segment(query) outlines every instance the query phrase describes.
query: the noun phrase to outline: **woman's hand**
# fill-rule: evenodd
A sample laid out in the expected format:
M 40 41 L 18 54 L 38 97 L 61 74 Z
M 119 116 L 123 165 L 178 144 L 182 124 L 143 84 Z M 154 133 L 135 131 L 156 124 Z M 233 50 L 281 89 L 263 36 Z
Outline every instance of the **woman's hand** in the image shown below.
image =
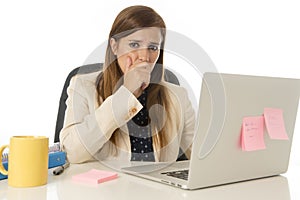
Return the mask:
M 123 85 L 137 97 L 139 97 L 144 89 L 147 88 L 150 83 L 150 79 L 153 66 L 154 65 L 148 62 L 142 61 L 141 61 L 137 59 L 133 62 L 131 57 L 127 56 L 126 68 L 124 74 L 124 81 Z

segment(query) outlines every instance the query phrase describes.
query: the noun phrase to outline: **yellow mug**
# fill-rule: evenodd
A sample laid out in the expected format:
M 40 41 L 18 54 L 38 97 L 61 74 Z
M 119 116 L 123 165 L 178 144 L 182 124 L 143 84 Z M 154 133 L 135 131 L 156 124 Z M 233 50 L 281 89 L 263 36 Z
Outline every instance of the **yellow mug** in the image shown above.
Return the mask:
M 10 145 L 5 145 L 0 148 L 0 161 L 2 160 L 2 155 L 5 148 L 9 147 L 8 162 L 8 170 L 4 169 L 2 162 L 0 162 L 0 173 L 4 175 L 8 175 L 8 185 L 15 187 L 29 187 L 45 185 L 48 179 L 48 157 L 49 141 L 48 137 L 40 136 L 14 136 L 10 138 Z

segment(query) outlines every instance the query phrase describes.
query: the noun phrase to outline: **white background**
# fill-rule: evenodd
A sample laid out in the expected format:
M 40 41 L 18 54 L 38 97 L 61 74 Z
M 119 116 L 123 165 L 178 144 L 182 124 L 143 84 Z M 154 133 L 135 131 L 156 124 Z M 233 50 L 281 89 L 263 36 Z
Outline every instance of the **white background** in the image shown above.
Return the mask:
M 48 135 L 52 143 L 60 94 L 67 74 L 74 68 L 83 64 L 90 53 L 106 40 L 112 23 L 118 12 L 130 5 L 142 4 L 151 6 L 164 18 L 168 29 L 178 32 L 193 40 L 203 48 L 213 61 L 219 72 L 299 78 L 300 54 L 300 2 L 295 0 L 254 0 L 250 1 L 232 0 L 223 1 L 219 0 L 202 1 L 198 0 L 189 1 L 159 0 L 151 0 L 67 1 L 55 0 L 49 1 L 19 0 L 1 1 L 0 6 L 0 65 L 1 69 L 0 86 L 0 144 L 9 143 L 9 137 L 13 135 Z M 300 120 L 298 114 L 291 158 L 291 163 L 300 165 L 300 138 Z

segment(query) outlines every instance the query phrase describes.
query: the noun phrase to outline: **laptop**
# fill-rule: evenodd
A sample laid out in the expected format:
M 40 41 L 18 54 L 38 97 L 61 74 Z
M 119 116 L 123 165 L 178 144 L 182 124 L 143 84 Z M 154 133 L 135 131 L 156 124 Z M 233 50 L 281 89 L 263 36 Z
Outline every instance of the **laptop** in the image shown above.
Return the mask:
M 153 163 L 145 164 L 145 162 L 140 166 L 133 166 L 121 168 L 123 172 L 148 179 L 171 185 L 177 187 L 190 190 L 203 188 L 273 176 L 285 173 L 288 168 L 293 135 L 297 114 L 300 92 L 300 79 L 270 77 L 233 74 L 205 73 L 203 76 L 195 133 L 190 160 L 171 163 Z M 264 108 L 271 108 L 281 110 L 288 139 L 272 139 L 269 135 L 265 125 L 263 130 L 264 132 L 262 138 L 266 148 L 259 148 L 245 151 L 242 147 L 241 134 L 243 119 L 247 117 L 255 117 L 264 116 Z

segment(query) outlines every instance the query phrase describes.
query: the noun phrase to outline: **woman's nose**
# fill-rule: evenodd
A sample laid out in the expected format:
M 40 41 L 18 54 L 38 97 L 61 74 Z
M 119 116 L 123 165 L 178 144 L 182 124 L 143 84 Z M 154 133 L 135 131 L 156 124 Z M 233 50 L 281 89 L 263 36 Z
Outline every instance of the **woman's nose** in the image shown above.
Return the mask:
M 138 54 L 138 59 L 143 62 L 146 62 L 144 61 L 149 62 L 150 60 L 149 52 L 148 48 L 141 48 L 143 49 L 139 49 Z

